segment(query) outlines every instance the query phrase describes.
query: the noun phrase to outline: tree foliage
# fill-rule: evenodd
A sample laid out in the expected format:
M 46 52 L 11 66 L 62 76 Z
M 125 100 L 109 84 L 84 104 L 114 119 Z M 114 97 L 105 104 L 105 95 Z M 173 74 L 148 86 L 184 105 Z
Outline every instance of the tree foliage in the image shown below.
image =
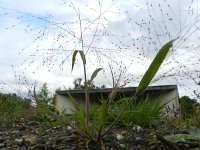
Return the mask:
M 44 83 L 37 93 L 37 97 L 40 102 L 44 102 L 42 103 L 48 106 L 50 106 L 54 104 L 55 102 L 55 96 L 50 94 L 47 84 L 48 83 Z
M 76 78 L 75 80 L 74 78 L 73 85 L 74 85 L 73 89 L 84 89 L 84 82 L 82 82 L 82 78 Z M 99 86 L 95 85 L 93 81 L 91 82 L 89 79 L 87 82 L 88 89 L 95 89 L 106 88 L 106 86 L 104 85 Z

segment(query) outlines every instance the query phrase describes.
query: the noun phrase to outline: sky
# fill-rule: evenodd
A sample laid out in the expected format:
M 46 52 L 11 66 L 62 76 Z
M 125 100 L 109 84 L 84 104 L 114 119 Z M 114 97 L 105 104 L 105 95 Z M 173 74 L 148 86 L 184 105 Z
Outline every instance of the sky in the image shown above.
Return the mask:
M 148 68 L 153 59 L 161 47 L 167 42 L 173 39 L 177 39 L 151 85 L 177 84 L 179 90 L 180 96 L 187 95 L 191 97 L 195 97 L 192 91 L 196 90 L 200 92 L 200 88 L 196 85 L 200 80 L 200 57 L 199 44 L 200 36 L 199 31 L 200 27 L 199 20 L 199 0 L 162 0 L 158 1 L 152 0 L 99 0 L 101 1 L 93 0 L 75 0 L 71 1 L 63 0 L 17 0 L 13 1 L 9 0 L 0 0 L 0 70 L 0 90 L 3 92 L 9 92 L 28 93 L 28 89 L 32 90 L 34 84 L 38 89 L 45 81 L 52 92 L 59 88 L 62 89 L 73 87 L 73 82 L 75 78 L 84 78 L 81 58 L 78 54 L 73 71 L 71 70 L 72 64 L 72 55 L 75 50 L 83 50 L 86 55 L 86 62 L 87 78 L 89 79 L 94 70 L 98 68 L 104 68 L 95 78 L 94 83 L 100 86 L 105 85 L 112 88 L 113 77 L 120 86 L 137 86 L 142 76 Z

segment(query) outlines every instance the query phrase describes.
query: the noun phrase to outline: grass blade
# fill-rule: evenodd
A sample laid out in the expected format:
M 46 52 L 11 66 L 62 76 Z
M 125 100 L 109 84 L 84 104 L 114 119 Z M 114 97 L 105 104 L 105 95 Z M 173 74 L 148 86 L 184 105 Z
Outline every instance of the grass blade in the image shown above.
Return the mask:
M 97 75 L 103 68 L 99 68 L 95 70 L 91 76 L 90 82 L 92 82 Z
M 104 101 L 103 99 L 102 104 L 100 111 L 99 117 L 100 131 L 100 133 L 102 129 L 104 129 L 106 121 L 107 109 L 107 103 L 105 99 Z
M 139 84 L 139 85 L 136 90 L 135 96 L 137 96 L 141 94 L 146 88 L 149 84 L 157 72 L 165 58 L 169 51 L 169 49 L 173 46 L 173 42 L 176 40 L 171 40 L 162 47 L 152 62 L 150 66 L 144 75 Z
M 82 61 L 84 65 L 86 64 L 86 60 L 85 55 L 83 51 L 79 51 Z
M 73 104 L 74 107 L 76 111 L 80 111 L 81 110 L 78 104 L 74 98 L 73 99 L 73 95 L 72 97 L 70 93 L 68 93 L 69 98 Z
M 73 71 L 74 63 L 75 65 L 76 56 L 78 52 L 78 50 L 76 50 L 73 52 L 72 61 L 72 67 L 71 71 Z
M 75 116 L 77 117 L 78 121 L 80 121 L 81 124 L 84 128 L 86 125 L 85 121 L 85 117 L 84 113 L 80 108 L 78 104 L 71 94 L 68 93 L 69 98 L 73 104 L 73 105 L 75 109 Z

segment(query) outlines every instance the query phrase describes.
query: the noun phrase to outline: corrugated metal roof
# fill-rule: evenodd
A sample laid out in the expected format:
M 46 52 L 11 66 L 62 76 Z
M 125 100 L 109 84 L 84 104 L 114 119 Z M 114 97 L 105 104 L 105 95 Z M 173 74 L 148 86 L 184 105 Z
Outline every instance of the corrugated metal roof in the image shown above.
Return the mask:
M 177 89 L 177 85 L 162 85 L 158 86 L 148 86 L 145 91 L 157 91 L 162 90 L 160 91 L 166 90 L 170 90 Z M 66 90 L 56 91 L 56 94 L 60 95 L 64 95 L 68 93 L 73 94 L 81 94 L 85 93 L 85 90 L 83 89 L 79 90 L 75 89 L 76 90 Z M 89 90 L 89 93 L 109 93 L 111 92 L 113 88 L 106 88 L 104 89 L 93 89 Z M 138 87 L 126 87 L 122 88 L 119 88 L 119 92 L 118 90 L 119 94 L 121 92 L 131 92 L 136 91 L 136 88 Z

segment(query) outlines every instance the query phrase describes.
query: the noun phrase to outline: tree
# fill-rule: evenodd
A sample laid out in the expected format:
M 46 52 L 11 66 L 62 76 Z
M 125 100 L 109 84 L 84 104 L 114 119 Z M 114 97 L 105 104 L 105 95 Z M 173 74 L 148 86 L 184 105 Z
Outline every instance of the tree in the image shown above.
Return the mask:
M 84 89 L 84 85 L 82 83 L 82 78 L 77 78 L 73 81 L 74 87 L 73 89 Z
M 73 82 L 74 86 L 73 89 L 84 89 L 84 83 L 82 82 L 82 78 L 76 78 Z M 87 81 L 88 89 L 99 89 L 106 88 L 106 86 L 105 85 L 97 86 L 95 85 L 93 81 L 92 82 L 89 80 Z
M 44 83 L 43 85 L 39 90 L 37 94 L 37 96 L 38 100 L 42 102 L 47 105 L 51 105 L 52 101 L 52 97 L 50 95 L 47 85 L 47 83 Z

